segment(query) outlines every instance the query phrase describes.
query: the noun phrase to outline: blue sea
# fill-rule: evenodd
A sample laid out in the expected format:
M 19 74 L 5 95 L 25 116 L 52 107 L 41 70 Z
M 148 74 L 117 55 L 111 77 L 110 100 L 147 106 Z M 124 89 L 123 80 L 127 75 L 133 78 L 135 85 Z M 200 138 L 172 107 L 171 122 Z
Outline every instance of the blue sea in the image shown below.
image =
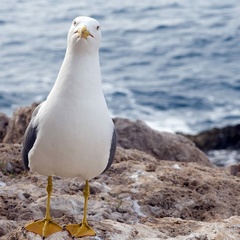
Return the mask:
M 44 100 L 53 86 L 65 54 L 67 33 L 72 21 L 76 16 L 85 15 L 93 17 L 100 21 L 103 35 L 100 53 L 103 87 L 109 108 L 113 116 L 144 120 L 155 129 L 173 132 L 196 133 L 207 129 L 240 123 L 240 0 L 150 0 L 146 1 L 124 0 L 107 1 L 99 0 L 67 0 L 40 0 L 36 1 L 22 0 L 2 0 L 0 6 L 0 112 L 4 112 L 10 116 L 18 107 L 29 105 L 33 102 L 39 102 Z

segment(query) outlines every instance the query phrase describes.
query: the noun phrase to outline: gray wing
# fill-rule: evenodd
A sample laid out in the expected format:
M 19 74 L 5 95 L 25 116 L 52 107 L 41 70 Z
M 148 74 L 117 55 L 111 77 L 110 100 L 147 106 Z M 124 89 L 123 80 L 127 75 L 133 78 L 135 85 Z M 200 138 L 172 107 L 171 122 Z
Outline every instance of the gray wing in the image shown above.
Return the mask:
M 23 145 L 22 152 L 22 159 L 24 167 L 27 170 L 29 170 L 29 163 L 28 154 L 31 149 L 32 148 L 37 137 L 37 125 L 33 126 L 33 121 L 37 114 L 42 104 L 41 104 L 37 106 L 33 112 L 30 123 L 29 124 L 24 135 Z
M 113 162 L 116 150 L 117 142 L 117 138 L 116 129 L 114 128 L 112 139 L 111 144 L 110 153 L 107 166 L 103 172 L 103 173 L 107 170 L 108 170 L 111 165 Z

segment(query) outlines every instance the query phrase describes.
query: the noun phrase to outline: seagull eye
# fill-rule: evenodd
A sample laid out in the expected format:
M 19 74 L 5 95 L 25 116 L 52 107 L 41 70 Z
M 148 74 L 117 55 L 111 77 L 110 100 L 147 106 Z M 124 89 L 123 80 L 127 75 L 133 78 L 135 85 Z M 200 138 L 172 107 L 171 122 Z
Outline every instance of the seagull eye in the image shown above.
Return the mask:
M 78 23 L 74 20 L 73 23 L 74 26 Z
M 97 28 L 97 32 L 100 28 L 100 26 L 97 26 L 96 30 Z

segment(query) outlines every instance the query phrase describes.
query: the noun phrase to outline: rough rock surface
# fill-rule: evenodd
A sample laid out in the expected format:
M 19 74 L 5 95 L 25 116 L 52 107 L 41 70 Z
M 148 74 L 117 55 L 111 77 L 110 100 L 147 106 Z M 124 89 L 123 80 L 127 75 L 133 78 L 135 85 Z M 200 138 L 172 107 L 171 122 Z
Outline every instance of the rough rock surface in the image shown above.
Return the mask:
M 6 134 L 8 125 L 9 123 L 9 119 L 4 113 L 0 113 L 0 142 L 2 142 Z
M 240 190 L 239 166 L 224 168 L 212 167 L 206 156 L 190 141 L 179 135 L 156 132 L 140 121 L 133 122 L 126 119 L 115 119 L 119 140 L 115 161 L 108 171 L 95 179 L 90 181 L 91 191 L 88 214 L 89 222 L 97 232 L 97 236 L 82 238 L 88 240 L 128 240 L 155 239 L 166 240 L 235 240 L 240 239 Z M 9 120 L 5 115 L 0 115 L 0 131 L 2 142 L 0 146 L 0 240 L 41 240 L 39 236 L 25 231 L 21 228 L 27 223 L 44 217 L 46 197 L 46 177 L 24 172 L 20 156 L 23 134 L 30 119 L 31 114 L 36 105 L 26 108 L 21 108 L 15 112 L 13 118 Z M 54 190 L 51 205 L 52 216 L 61 225 L 79 222 L 82 216 L 83 206 L 83 199 L 82 192 L 84 185 L 80 179 L 62 179 L 58 177 L 53 178 Z M 63 231 L 50 236 L 46 240 L 66 240 L 71 239 L 67 232 Z
M 5 126 L 6 130 L 2 142 L 7 143 L 21 143 L 23 139 L 23 136 L 31 118 L 32 113 L 35 108 L 38 104 L 33 103 L 31 107 L 23 107 L 18 109 L 13 113 L 13 117 L 9 120 L 8 124 Z M 1 128 L 0 131 L 2 131 Z
M 126 149 L 137 149 L 145 152 L 153 156 L 158 159 L 163 160 L 167 160 L 183 162 L 197 162 L 204 165 L 211 166 L 212 165 L 204 153 L 197 148 L 193 142 L 186 138 L 181 135 L 165 132 L 161 132 L 154 130 L 149 127 L 143 122 L 139 120 L 134 122 L 130 120 L 121 118 L 115 118 L 114 121 L 117 130 L 118 136 L 118 145 Z
M 227 169 L 212 168 L 194 163 L 185 163 L 169 161 L 160 161 L 150 155 L 138 150 L 129 149 L 129 150 L 118 147 L 114 163 L 108 171 L 90 182 L 91 192 L 88 215 L 90 223 L 98 233 L 96 237 L 87 237 L 82 239 L 110 240 L 121 239 L 177 239 L 196 240 L 203 239 L 207 240 L 240 239 L 240 190 L 240 178 L 230 175 Z M 20 228 L 27 222 L 44 217 L 46 196 L 46 177 L 35 174 L 21 172 L 1 173 L 0 180 L 0 239 L 10 240 L 33 239 L 42 239 L 35 234 L 27 233 Z M 54 176 L 54 192 L 52 198 L 52 214 L 54 219 L 62 225 L 79 222 L 82 216 L 83 202 L 82 190 L 84 186 L 80 179 L 62 179 Z M 71 239 L 65 231 L 55 234 L 46 239 L 52 240 Z M 19 145 L 12 145 L 15 149 L 14 153 L 19 160 Z M 6 150 L 0 153 L 0 159 L 6 159 Z
M 21 158 L 21 152 L 22 146 L 19 144 L 6 144 L 0 143 L 0 173 L 7 174 L 16 174 L 20 173 L 24 170 Z

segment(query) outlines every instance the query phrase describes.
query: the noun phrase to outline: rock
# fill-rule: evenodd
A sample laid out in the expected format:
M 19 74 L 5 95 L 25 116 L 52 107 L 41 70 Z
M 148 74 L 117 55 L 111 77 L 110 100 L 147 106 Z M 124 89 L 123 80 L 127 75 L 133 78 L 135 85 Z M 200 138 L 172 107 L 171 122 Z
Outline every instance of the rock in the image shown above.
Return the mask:
M 240 164 L 235 164 L 237 165 L 232 165 L 228 167 L 230 174 L 236 176 L 240 177 Z
M 88 240 L 92 239 L 105 240 L 115 239 L 128 240 L 135 239 L 204 240 L 240 239 L 240 191 L 239 165 L 225 169 L 212 166 L 203 152 L 196 148 L 195 144 L 181 135 L 155 131 L 140 121 L 133 122 L 128 119 L 114 119 L 118 134 L 118 145 L 114 163 L 107 172 L 90 181 L 91 193 L 89 201 L 88 218 L 90 223 L 97 232 L 97 236 L 82 238 Z M 21 143 L 32 112 L 37 105 L 31 107 L 17 110 L 8 124 L 8 118 L 1 122 L 0 116 L 0 132 L 5 143 L 0 143 L 0 239 L 9 240 L 41 239 L 41 237 L 21 229 L 28 222 L 44 217 L 46 204 L 46 177 L 24 172 L 21 160 Z M 54 219 L 63 226 L 67 224 L 81 221 L 83 206 L 83 197 L 82 192 L 84 185 L 80 178 L 68 179 L 62 179 L 58 177 L 53 177 L 53 194 L 51 200 L 51 212 Z M 66 231 L 51 235 L 47 240 L 71 239 Z
M 208 166 L 212 166 L 206 155 L 197 148 L 194 143 L 189 140 L 181 135 L 164 132 L 159 132 L 154 130 L 149 127 L 143 122 L 139 120 L 135 122 L 125 119 L 119 118 L 115 118 L 114 121 L 117 130 L 118 138 L 118 146 L 127 149 L 137 149 L 145 152 L 160 160 L 167 160 L 183 162 L 197 162 L 204 165 Z M 12 118 L 11 118 L 7 127 L 4 125 L 1 130 L 5 136 L 3 140 L 4 143 L 17 143 L 22 144 L 23 136 L 31 118 L 32 113 L 35 108 L 38 104 L 32 104 L 31 107 L 20 108 L 14 113 Z
M 213 218 L 227 218 L 234 215 L 238 215 L 240 211 L 240 206 L 237 200 L 240 195 L 238 188 L 240 187 L 240 180 L 226 172 L 217 168 L 210 168 L 205 166 L 201 166 L 194 163 L 184 163 L 164 161 L 159 161 L 145 153 L 135 150 L 127 150 L 118 148 L 116 156 L 116 162 L 111 168 L 108 173 L 109 176 L 119 176 L 119 180 L 122 179 L 123 189 L 133 193 L 135 199 L 141 207 L 141 213 L 147 216 L 164 217 L 168 217 L 172 216 L 185 219 L 189 219 L 201 221 L 208 221 Z M 111 193 L 117 195 L 122 194 L 123 190 L 120 192 L 114 189 Z M 148 171 L 149 164 L 155 167 L 155 171 Z M 239 205 L 238 211 L 234 206 Z M 127 183 L 125 187 L 123 185 Z
M 126 240 L 147 239 L 151 240 L 155 239 L 162 240 L 208 240 L 212 239 L 217 240 L 230 239 L 237 240 L 240 236 L 239 232 L 240 228 L 240 217 L 232 217 L 223 221 L 214 221 L 209 223 L 193 221 L 186 221 L 181 219 L 169 218 L 161 219 L 153 223 L 151 222 L 144 221 L 144 223 L 134 223 L 131 225 L 110 220 L 104 220 L 96 224 L 97 230 L 97 237 L 85 237 L 80 239 L 87 240 Z M 19 228 L 0 239 L 5 240 L 42 240 L 42 238 L 31 233 L 26 233 Z M 46 240 L 69 240 L 71 239 L 66 232 L 62 232 L 51 235 Z
M 9 123 L 9 119 L 4 113 L 0 113 L 0 142 L 2 142 L 6 134 L 7 128 Z
M 14 231 L 18 228 L 18 224 L 15 221 L 3 220 L 0 219 L 0 238 L 2 239 L 1 237 L 6 235 L 9 232 Z
M 90 181 L 91 193 L 89 201 L 88 218 L 90 223 L 97 232 L 97 237 L 93 238 L 87 237 L 82 239 L 101 239 L 105 240 L 116 239 L 140 239 L 147 238 L 151 239 L 186 240 L 213 239 L 217 240 L 228 239 L 240 239 L 240 207 L 239 203 L 240 195 L 240 178 L 231 175 L 227 169 L 200 165 L 192 162 L 160 161 L 147 153 L 134 149 L 125 149 L 118 147 L 114 163 L 107 172 Z M 1 238 L 5 240 L 42 239 L 37 235 L 23 231 L 22 226 L 31 221 L 44 218 L 46 197 L 46 177 L 35 174 L 19 174 L 12 176 L 4 171 L 0 178 L 3 183 L 0 187 L 0 213 L 1 219 L 0 226 L 8 226 L 0 228 Z M 51 212 L 54 219 L 63 226 L 69 223 L 75 223 L 81 220 L 83 208 L 83 197 L 82 193 L 83 183 L 80 178 L 68 179 L 62 179 L 54 176 L 53 181 L 54 190 L 51 202 Z M 47 240 L 62 239 L 71 239 L 65 231 L 50 236 Z M 17 149 L 12 151 L 18 152 L 18 145 L 11 145 Z M 4 152 L 0 153 L 0 160 Z
M 134 122 L 127 119 L 119 118 L 115 118 L 114 121 L 117 130 L 118 140 L 118 145 L 126 149 L 137 149 L 145 152 L 151 155 L 160 160 L 167 160 L 183 162 L 196 162 L 203 165 L 212 166 L 206 155 L 196 147 L 194 143 L 190 141 L 186 138 L 181 135 L 165 132 L 161 132 L 154 130 L 149 127 L 143 122 L 139 120 Z
M 4 143 L 22 143 L 24 133 L 30 121 L 32 113 L 35 108 L 38 104 L 33 103 L 31 107 L 28 107 L 20 108 L 14 112 L 13 117 L 10 119 L 9 124 L 6 129 L 6 134 L 3 140 Z
M 0 143 L 0 172 L 5 173 L 18 174 L 24 171 L 24 170 L 21 158 L 21 152 L 22 146 L 19 144 L 8 144 Z
M 221 128 L 214 128 L 210 130 L 204 131 L 196 135 L 187 135 L 183 134 L 184 136 L 188 138 L 195 143 L 197 147 L 206 152 L 207 151 L 211 150 L 230 149 L 234 150 L 235 149 L 240 149 L 240 124 L 233 126 L 229 126 Z

